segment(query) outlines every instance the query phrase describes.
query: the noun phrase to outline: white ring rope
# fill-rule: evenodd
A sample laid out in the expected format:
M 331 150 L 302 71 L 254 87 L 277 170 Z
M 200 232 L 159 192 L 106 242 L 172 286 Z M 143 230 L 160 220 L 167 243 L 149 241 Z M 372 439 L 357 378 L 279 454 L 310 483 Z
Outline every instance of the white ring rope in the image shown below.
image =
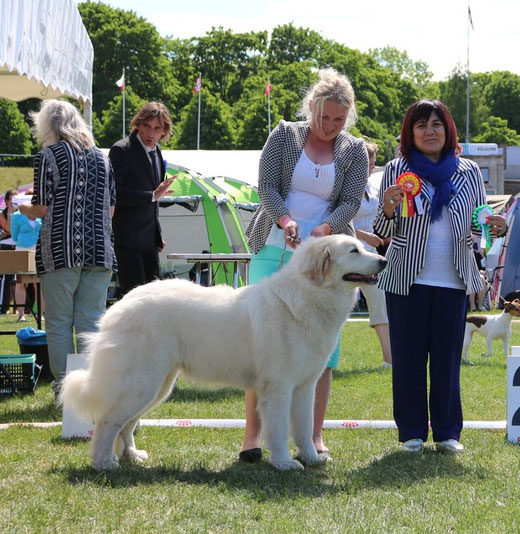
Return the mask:
M 213 428 L 241 428 L 245 427 L 245 419 L 140 419 L 141 426 L 167 427 L 184 428 L 198 427 Z M 361 429 L 365 428 L 376 429 L 397 429 L 395 422 L 391 420 L 326 420 L 324 423 L 324 429 Z M 501 430 L 506 429 L 506 420 L 502 421 L 464 421 L 463 428 L 468 429 L 497 429 Z M 28 427 L 45 428 L 61 426 L 61 422 L 26 422 L 22 423 L 12 423 L 0 424 L 0 430 L 3 430 L 15 427 Z

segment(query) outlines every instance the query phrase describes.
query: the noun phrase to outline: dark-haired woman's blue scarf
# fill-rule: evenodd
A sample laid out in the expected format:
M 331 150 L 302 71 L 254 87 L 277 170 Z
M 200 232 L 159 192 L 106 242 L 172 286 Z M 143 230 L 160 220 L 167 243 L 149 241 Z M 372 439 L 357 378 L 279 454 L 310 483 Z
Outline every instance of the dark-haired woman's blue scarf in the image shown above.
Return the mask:
M 436 163 L 429 159 L 417 150 L 413 149 L 407 161 L 412 172 L 429 181 L 435 188 L 435 193 L 432 200 L 431 215 L 431 220 L 435 221 L 441 218 L 443 206 L 447 206 L 452 196 L 456 194 L 457 190 L 450 179 L 458 167 L 460 159 L 452 151 L 448 152 Z

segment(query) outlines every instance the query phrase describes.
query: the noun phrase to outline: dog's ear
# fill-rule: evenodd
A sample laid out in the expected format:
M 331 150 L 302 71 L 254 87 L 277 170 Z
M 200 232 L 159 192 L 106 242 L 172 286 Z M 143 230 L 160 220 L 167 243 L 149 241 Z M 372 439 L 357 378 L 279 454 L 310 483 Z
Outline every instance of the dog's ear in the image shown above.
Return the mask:
M 319 246 L 314 246 L 310 252 L 310 256 L 308 263 L 307 268 L 304 272 L 305 275 L 309 277 L 312 281 L 318 285 L 322 285 L 324 282 L 332 267 L 332 257 L 330 249 L 328 245 L 323 247 Z
M 515 312 L 520 312 L 520 299 L 517 298 L 512 301 L 509 302 L 507 301 L 504 302 L 504 309 L 506 309 L 506 304 L 508 307 L 508 311 L 515 310 Z

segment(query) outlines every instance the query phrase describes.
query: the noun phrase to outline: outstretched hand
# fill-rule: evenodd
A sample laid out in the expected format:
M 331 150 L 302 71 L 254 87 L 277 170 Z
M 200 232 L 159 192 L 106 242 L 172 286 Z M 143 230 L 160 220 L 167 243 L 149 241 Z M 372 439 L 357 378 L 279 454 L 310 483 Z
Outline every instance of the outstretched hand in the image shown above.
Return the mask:
M 154 192 L 155 201 L 157 201 L 164 197 L 165 195 L 169 193 L 173 193 L 174 191 L 173 189 L 169 189 L 170 186 L 173 182 L 177 175 L 175 175 L 169 178 L 168 178 L 159 184 L 159 185 Z

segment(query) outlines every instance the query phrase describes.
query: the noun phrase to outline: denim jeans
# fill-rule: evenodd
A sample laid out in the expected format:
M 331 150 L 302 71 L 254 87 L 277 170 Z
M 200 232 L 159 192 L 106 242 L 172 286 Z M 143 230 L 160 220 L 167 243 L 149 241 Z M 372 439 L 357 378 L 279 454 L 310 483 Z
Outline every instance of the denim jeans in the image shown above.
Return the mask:
M 41 285 L 45 301 L 45 318 L 50 368 L 57 384 L 61 381 L 65 374 L 66 369 L 67 355 L 73 353 L 82 353 L 84 346 L 80 334 L 97 330 L 97 324 L 106 307 L 107 290 L 112 276 L 112 271 L 102 267 L 78 267 L 60 269 L 56 271 L 40 275 Z M 74 341 L 74 330 L 76 335 L 77 347 L 76 352 Z

